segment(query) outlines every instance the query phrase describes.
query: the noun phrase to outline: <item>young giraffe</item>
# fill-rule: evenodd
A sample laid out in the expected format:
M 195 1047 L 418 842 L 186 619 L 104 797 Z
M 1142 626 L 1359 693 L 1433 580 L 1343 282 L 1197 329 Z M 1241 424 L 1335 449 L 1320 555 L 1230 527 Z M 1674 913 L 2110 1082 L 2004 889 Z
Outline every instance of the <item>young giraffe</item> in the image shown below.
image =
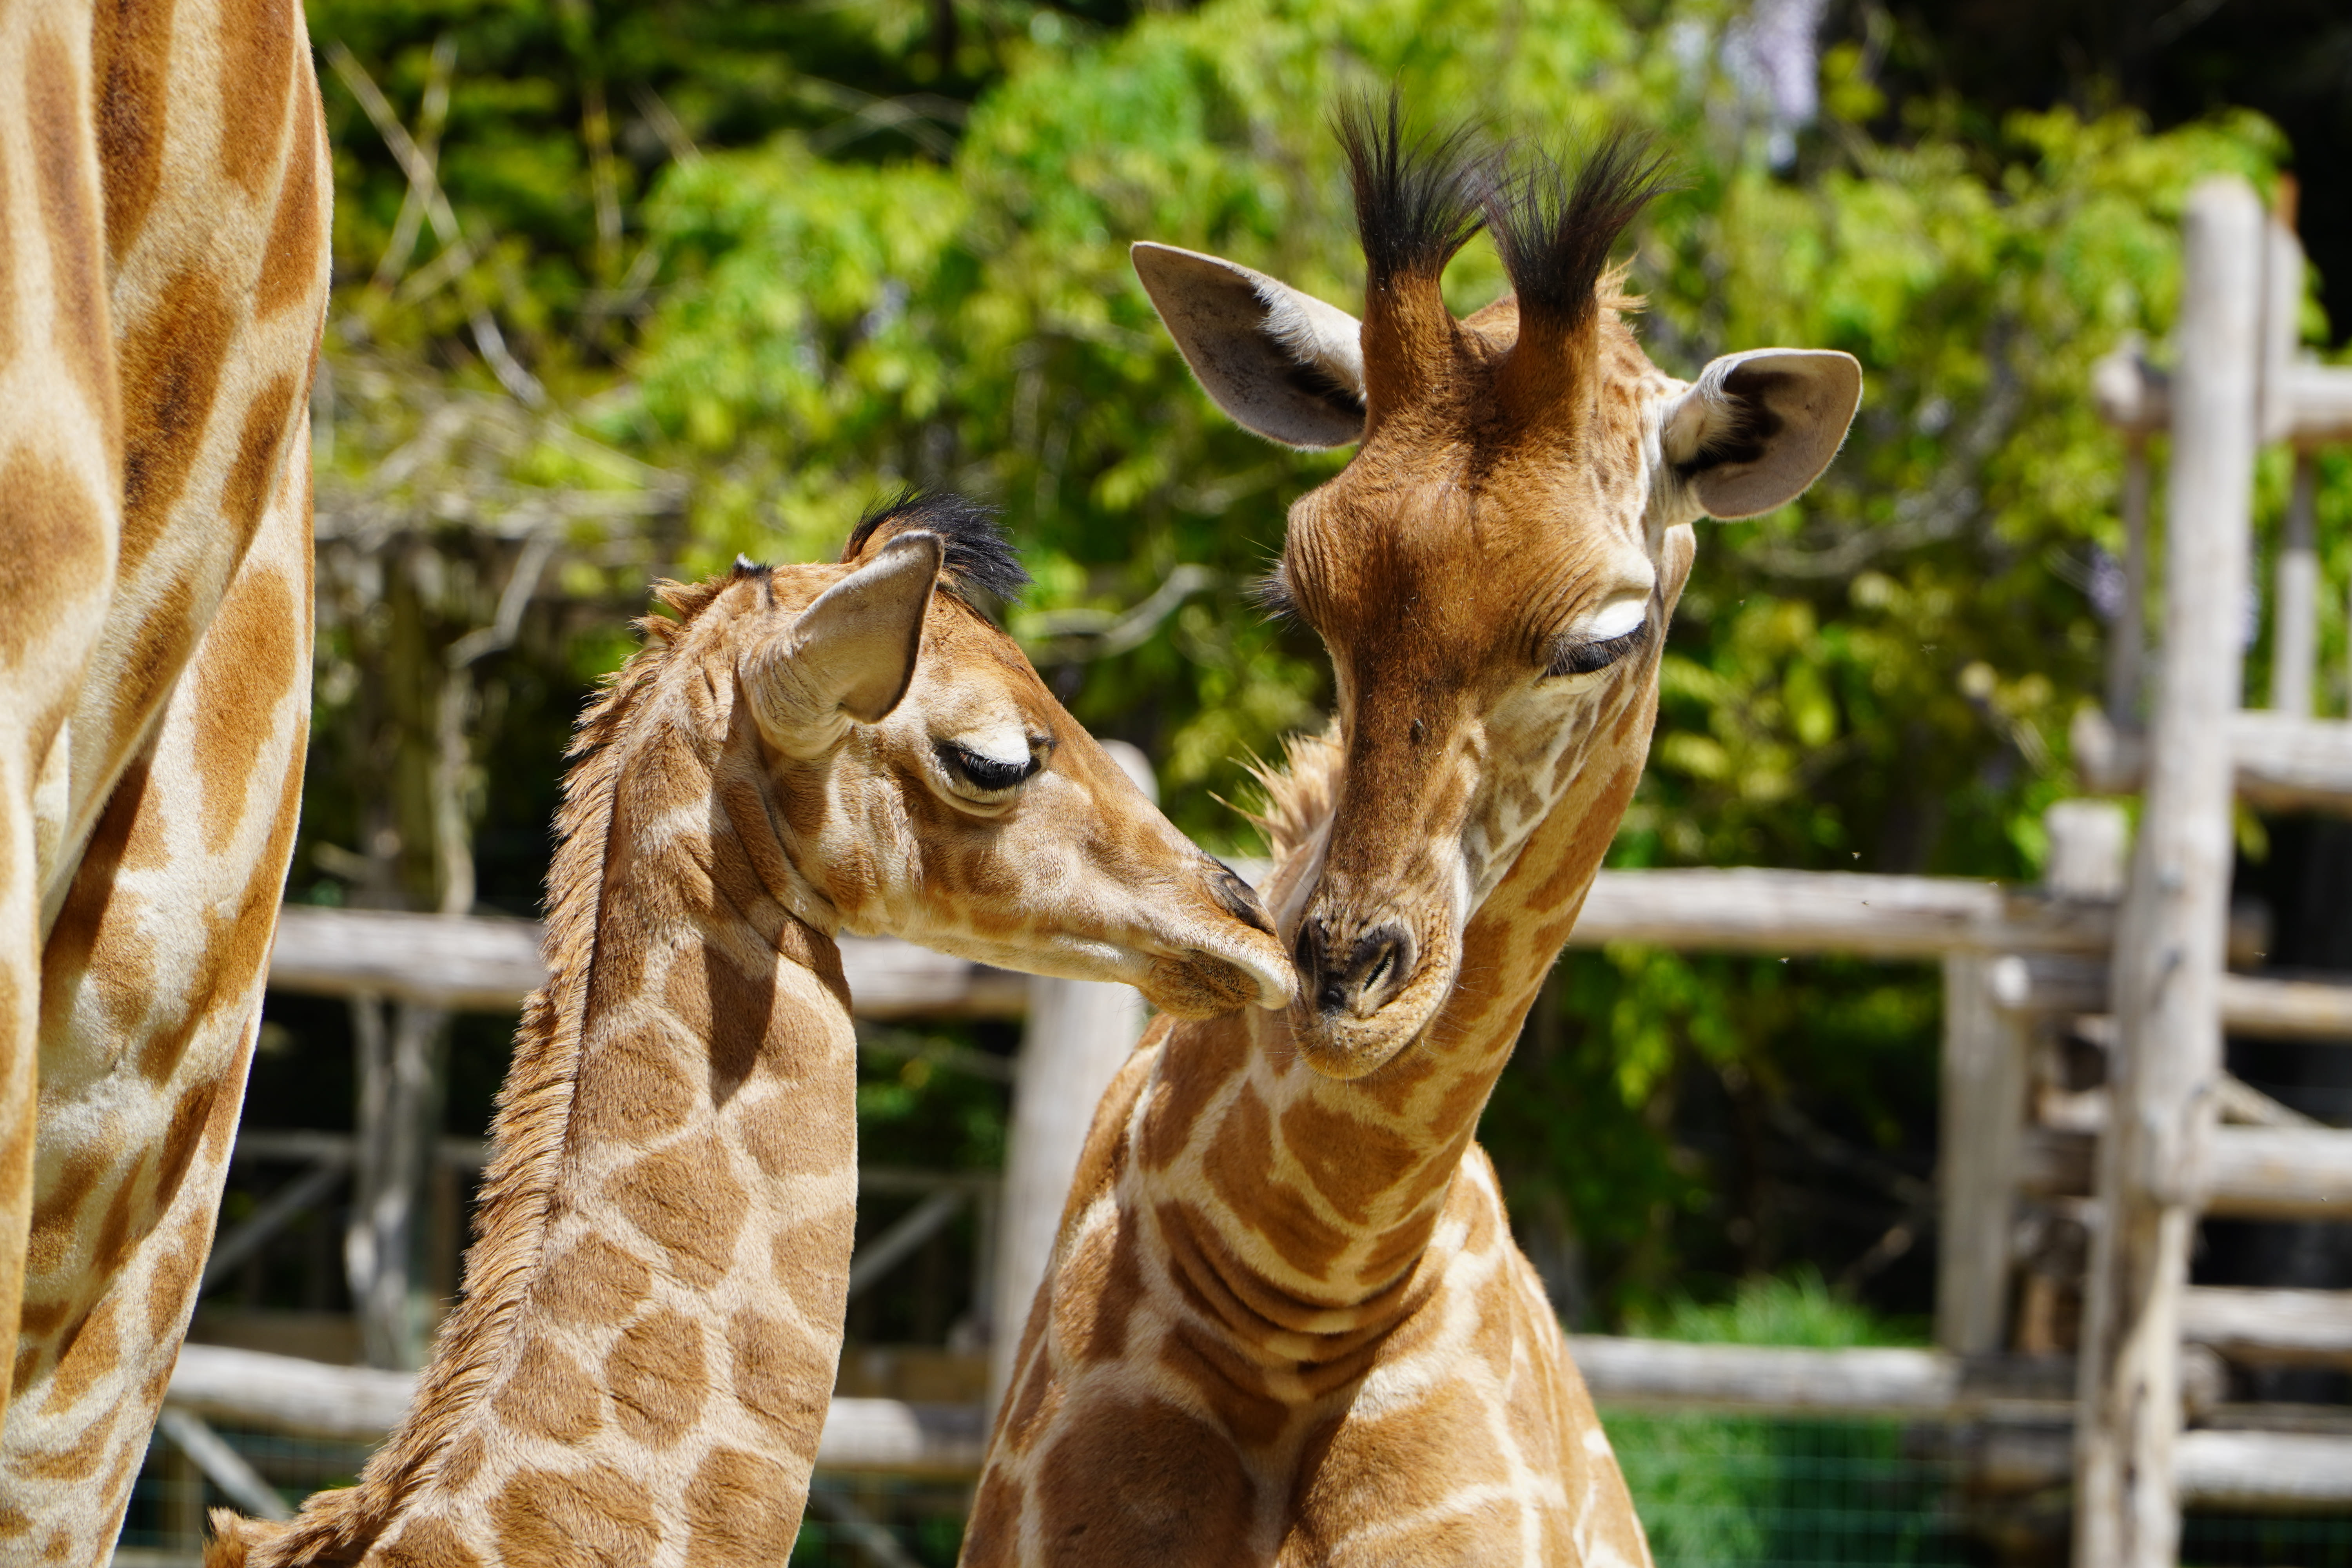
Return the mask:
M 309 705 L 311 588 L 308 395 L 327 301 L 331 171 L 302 13 L 290 0 L 25 0 L 0 9 L 0 1329 L 16 1345 L 0 1435 L 0 1561 L 100 1564 L 110 1552 L 192 1308 L 234 1134 L 299 795 Z
M 1693 558 L 1692 520 L 1766 511 L 1801 492 L 1835 453 L 1859 396 L 1859 368 L 1845 355 L 1768 350 L 1715 362 L 1689 386 L 1652 367 L 1622 320 L 1608 249 L 1656 187 L 1654 166 L 1613 142 L 1571 176 L 1547 164 L 1489 190 L 1456 139 L 1407 144 L 1390 115 L 1344 117 L 1369 279 L 1363 321 L 1230 262 L 1139 245 L 1137 268 L 1205 389 L 1244 426 L 1296 445 L 1363 444 L 1347 469 L 1294 507 L 1273 595 L 1325 637 L 1337 676 L 1335 733 L 1293 748 L 1287 773 L 1268 779 L 1276 924 L 1294 942 L 1305 992 L 1289 1015 L 1160 1025 L 1105 1096 L 1067 1205 L 1055 1263 L 1033 1310 L 965 1537 L 966 1564 L 1646 1563 L 1647 1545 L 1543 1289 L 1511 1241 L 1495 1174 L 1472 1133 L 1526 1013 L 1570 931 L 1643 766 L 1664 632 Z M 1478 225 L 1482 202 L 1517 293 L 1458 322 L 1439 297 L 1441 269 Z
M 211 1564 L 767 1564 L 791 1554 L 841 1344 L 856 1194 L 855 1044 L 835 931 L 887 931 L 992 963 L 1137 984 L 1165 1011 L 1188 1017 L 1288 1001 L 1292 968 L 1249 889 L 1179 835 L 1049 694 L 1013 642 L 960 599 L 973 585 L 1004 593 L 1023 579 L 983 517 L 941 500 L 901 503 L 862 524 L 839 567 L 754 568 L 662 595 L 680 619 L 642 621 L 648 642 L 582 721 L 550 882 L 549 984 L 529 1005 L 506 1088 L 463 1300 L 443 1331 L 408 1418 L 352 1489 L 317 1496 L 289 1526 L 218 1516 Z

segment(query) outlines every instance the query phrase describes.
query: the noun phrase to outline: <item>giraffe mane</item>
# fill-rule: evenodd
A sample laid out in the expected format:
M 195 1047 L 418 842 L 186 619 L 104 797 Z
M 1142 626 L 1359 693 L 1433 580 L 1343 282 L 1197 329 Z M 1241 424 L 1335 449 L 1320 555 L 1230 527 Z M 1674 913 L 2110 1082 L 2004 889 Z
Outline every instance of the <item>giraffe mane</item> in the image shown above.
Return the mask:
M 1286 738 L 1281 763 L 1259 763 L 1249 769 L 1259 788 L 1259 801 L 1244 815 L 1266 835 L 1274 872 L 1279 872 L 1295 854 L 1310 843 L 1336 809 L 1338 789 L 1344 772 L 1344 757 L 1336 723 L 1318 734 L 1297 733 Z M 1264 884 L 1271 886 L 1272 871 Z
M 293 1521 L 278 1526 L 216 1514 L 215 1525 L 233 1522 L 243 1539 L 217 1536 L 211 1568 L 236 1568 L 254 1551 L 259 1562 L 345 1562 L 365 1554 L 378 1531 L 436 1475 L 464 1420 L 476 1410 L 499 1366 L 536 1272 L 575 1092 L 614 792 L 623 761 L 620 735 L 668 663 L 682 623 L 650 615 L 635 623 L 647 640 L 584 709 L 569 748 L 541 952 L 550 978 L 524 1005 L 512 1068 L 498 1096 L 494 1150 L 475 1213 L 475 1242 L 467 1251 L 464 1296 L 444 1321 L 407 1415 L 352 1488 L 315 1494 Z M 689 621 L 735 579 L 726 575 L 702 584 L 659 584 L 656 595 Z

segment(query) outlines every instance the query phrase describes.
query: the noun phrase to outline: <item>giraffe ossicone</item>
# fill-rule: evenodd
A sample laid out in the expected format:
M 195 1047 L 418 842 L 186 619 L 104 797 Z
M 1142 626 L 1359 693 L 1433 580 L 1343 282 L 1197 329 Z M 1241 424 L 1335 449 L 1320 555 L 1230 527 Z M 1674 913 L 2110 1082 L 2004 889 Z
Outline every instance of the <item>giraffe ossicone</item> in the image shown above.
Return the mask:
M 462 1298 L 441 1331 L 410 1414 L 352 1489 L 317 1495 L 285 1525 L 216 1515 L 210 1564 L 780 1563 L 792 1551 L 839 1356 L 856 1190 L 855 1039 L 835 933 L 885 932 L 1034 972 L 1135 983 L 1167 1013 L 1191 1017 L 1288 1002 L 1292 968 L 1247 886 L 1182 837 L 1049 693 L 1013 642 L 971 602 L 1017 584 L 1019 569 L 984 514 L 950 497 L 906 498 L 867 517 L 838 565 L 749 566 L 696 586 L 663 585 L 670 616 L 644 619 L 645 644 L 581 721 L 549 883 L 548 984 L 528 1005 L 499 1112 Z
M 1200 253 L 1139 244 L 1136 269 L 1204 390 L 1241 425 L 1293 446 L 1359 446 L 1345 469 L 1295 504 L 1267 597 L 1321 635 L 1335 667 L 1335 723 L 1265 776 L 1275 863 L 1265 899 L 1301 972 L 1300 997 L 1287 1012 L 1158 1024 L 1102 1100 L 991 1442 L 961 1558 L 966 1564 L 1137 1564 L 1647 1563 L 1643 1532 L 1541 1284 L 1517 1247 L 1475 1125 L 1631 800 L 1650 739 L 1665 628 L 1693 561 L 1695 520 L 1768 511 L 1797 497 L 1833 458 L 1860 398 L 1860 367 L 1839 353 L 1777 348 L 1726 356 L 1687 384 L 1658 371 L 1636 343 L 1610 248 L 1660 186 L 1658 163 L 1620 138 L 1570 168 L 1533 156 L 1502 174 L 1462 136 L 1408 138 L 1394 102 L 1342 115 L 1368 274 L 1361 321 L 1252 268 Z M 1446 262 L 1481 226 L 1493 231 L 1515 292 L 1458 321 L 1438 289 Z

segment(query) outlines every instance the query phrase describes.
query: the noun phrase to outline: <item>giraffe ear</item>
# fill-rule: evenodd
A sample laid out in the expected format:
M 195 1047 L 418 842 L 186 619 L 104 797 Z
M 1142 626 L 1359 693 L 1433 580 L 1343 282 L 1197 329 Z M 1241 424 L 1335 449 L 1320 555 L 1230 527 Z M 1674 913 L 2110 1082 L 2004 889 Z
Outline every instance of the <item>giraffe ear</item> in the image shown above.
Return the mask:
M 893 536 L 863 564 L 824 591 L 745 669 L 745 683 L 763 728 L 782 744 L 789 734 L 848 720 L 871 725 L 893 711 L 908 689 L 920 648 L 924 622 L 943 559 L 942 541 L 930 531 L 908 531 Z
M 1366 409 L 1359 321 L 1349 313 L 1251 268 L 1212 256 L 1146 242 L 1131 247 L 1131 262 L 1164 323 L 1203 389 L 1236 423 L 1266 438 L 1296 447 L 1328 447 L 1351 444 L 1362 438 Z
M 1687 486 L 1699 512 L 1720 519 L 1740 519 L 1771 511 L 1802 493 L 1834 458 L 1858 406 L 1864 384 L 1860 364 L 1851 356 L 1835 351 L 1762 349 L 1713 360 L 1665 416 L 1663 443 L 1665 462 Z

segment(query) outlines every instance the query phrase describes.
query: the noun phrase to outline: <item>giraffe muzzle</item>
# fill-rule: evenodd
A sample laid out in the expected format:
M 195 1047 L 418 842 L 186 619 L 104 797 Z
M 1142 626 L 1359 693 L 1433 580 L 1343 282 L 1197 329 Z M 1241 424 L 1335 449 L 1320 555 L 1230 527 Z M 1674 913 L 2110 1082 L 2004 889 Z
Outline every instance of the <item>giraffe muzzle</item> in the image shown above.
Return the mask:
M 1395 922 L 1385 922 L 1343 942 L 1335 942 L 1319 921 L 1303 923 L 1295 957 L 1305 988 L 1318 1012 L 1327 1018 L 1368 1019 L 1378 1013 L 1404 988 L 1415 971 L 1418 947 L 1411 932 Z

